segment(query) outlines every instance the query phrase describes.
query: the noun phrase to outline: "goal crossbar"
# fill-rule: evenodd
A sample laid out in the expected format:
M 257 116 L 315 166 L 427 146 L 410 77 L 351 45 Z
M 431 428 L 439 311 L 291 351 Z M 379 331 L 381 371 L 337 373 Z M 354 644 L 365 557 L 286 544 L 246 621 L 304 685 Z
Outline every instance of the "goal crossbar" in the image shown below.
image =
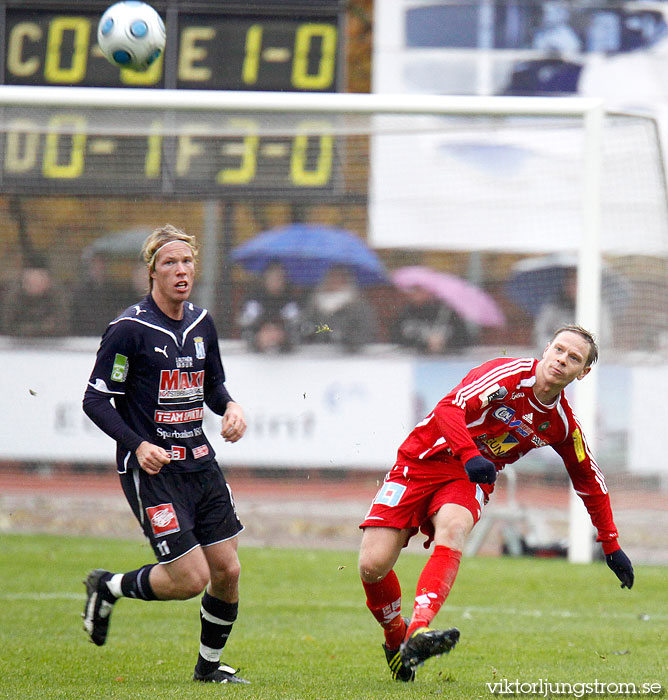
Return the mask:
M 332 113 L 339 114 L 433 114 L 482 115 L 504 114 L 520 116 L 582 116 L 602 109 L 602 101 L 596 98 L 574 97 L 453 96 L 343 93 L 309 93 L 185 90 L 166 89 L 162 90 L 115 88 L 75 88 L 55 86 L 0 86 L 0 105 L 29 105 L 43 107 L 82 107 L 135 110 L 140 109 L 161 109 L 195 111 L 223 110 L 228 111 Z

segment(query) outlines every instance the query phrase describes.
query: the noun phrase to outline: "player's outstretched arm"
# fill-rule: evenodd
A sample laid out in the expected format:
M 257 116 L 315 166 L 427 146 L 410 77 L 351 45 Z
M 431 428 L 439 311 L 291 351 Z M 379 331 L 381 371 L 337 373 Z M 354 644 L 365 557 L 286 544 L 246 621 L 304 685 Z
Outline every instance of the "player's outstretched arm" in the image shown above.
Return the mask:
M 634 582 L 634 572 L 632 564 L 628 556 L 624 553 L 622 549 L 618 549 L 606 556 L 606 562 L 608 566 L 615 574 L 621 582 L 621 588 L 626 588 L 631 589 Z

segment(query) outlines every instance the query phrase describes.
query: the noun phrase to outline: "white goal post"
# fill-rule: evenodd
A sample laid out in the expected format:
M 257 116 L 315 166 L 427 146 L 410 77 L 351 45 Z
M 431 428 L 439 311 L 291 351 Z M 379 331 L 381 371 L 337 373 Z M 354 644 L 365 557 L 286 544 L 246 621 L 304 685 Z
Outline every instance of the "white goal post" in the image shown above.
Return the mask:
M 502 118 L 534 117 L 539 118 L 566 117 L 581 120 L 584 143 L 580 167 L 578 188 L 581 196 L 581 231 L 577 253 L 578 284 L 577 293 L 577 322 L 595 332 L 599 330 L 601 274 L 601 207 L 602 137 L 606 115 L 601 100 L 572 97 L 463 97 L 424 95 L 269 93 L 210 91 L 2 86 L 0 90 L 0 108 L 24 107 L 36 111 L 51 108 L 105 110 L 121 110 L 127 113 L 130 122 L 137 111 L 154 110 L 161 113 L 219 115 L 225 113 L 263 115 L 333 115 L 344 119 L 399 115 L 410 117 L 433 117 L 456 116 Z M 585 562 L 592 559 L 591 523 L 578 497 L 571 498 L 569 550 L 570 561 Z M 597 372 L 593 372 L 585 381 L 577 385 L 576 410 L 591 444 L 596 445 Z M 177 120 L 169 127 L 177 134 L 184 126 Z M 105 123 L 104 129 L 113 130 L 115 126 Z M 119 123 L 117 129 L 128 128 Z

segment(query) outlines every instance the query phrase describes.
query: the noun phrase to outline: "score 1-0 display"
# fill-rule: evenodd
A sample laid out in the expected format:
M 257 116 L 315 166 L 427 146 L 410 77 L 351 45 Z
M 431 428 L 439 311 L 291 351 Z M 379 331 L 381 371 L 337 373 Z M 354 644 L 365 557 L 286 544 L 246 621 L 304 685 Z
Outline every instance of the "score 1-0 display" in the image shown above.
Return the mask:
M 108 64 L 96 43 L 97 23 L 108 2 L 53 3 L 27 0 L 13 2 L 0 0 L 0 12 L 4 9 L 4 74 L 0 78 L 5 84 L 95 87 L 140 87 L 231 90 L 336 92 L 340 85 L 342 42 L 340 2 L 334 1 L 248 3 L 248 9 L 241 9 L 244 4 L 219 1 L 188 3 L 188 9 L 179 10 L 179 2 L 168 3 L 155 1 L 151 3 L 166 21 L 167 37 L 167 56 L 143 72 L 120 70 Z

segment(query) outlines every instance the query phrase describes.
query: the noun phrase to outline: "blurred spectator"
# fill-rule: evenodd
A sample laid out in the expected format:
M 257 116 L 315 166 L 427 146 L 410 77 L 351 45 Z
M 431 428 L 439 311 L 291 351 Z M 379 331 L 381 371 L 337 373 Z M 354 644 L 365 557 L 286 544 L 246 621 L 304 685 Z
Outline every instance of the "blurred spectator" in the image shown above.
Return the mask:
M 2 330 L 7 335 L 23 337 L 59 336 L 67 334 L 69 314 L 62 289 L 54 282 L 48 264 L 46 256 L 38 251 L 27 254 L 23 269 L 17 281 L 9 287 L 5 296 L 2 313 Z
M 305 342 L 338 344 L 347 351 L 358 351 L 364 344 L 377 342 L 378 324 L 374 308 L 362 293 L 349 269 L 343 265 L 335 265 L 328 270 L 320 284 L 313 291 L 306 305 L 302 326 L 302 335 Z
M 147 265 L 143 262 L 131 262 L 132 267 L 130 271 L 130 284 L 122 286 L 119 298 L 119 302 L 121 311 L 145 298 L 149 291 L 149 275 Z
M 73 335 L 82 336 L 101 336 L 110 321 L 117 317 L 124 308 L 123 300 L 126 293 L 124 287 L 114 282 L 108 278 L 107 260 L 100 253 L 94 252 L 88 256 L 84 255 L 84 264 L 83 275 L 73 290 L 71 305 L 71 331 Z
M 600 11 L 592 13 L 586 34 L 586 45 L 587 51 L 595 53 L 608 53 L 620 50 L 622 29 L 620 15 L 613 11 Z
M 536 351 L 542 353 L 552 339 L 555 331 L 562 326 L 575 323 L 576 319 L 577 275 L 575 268 L 570 268 L 566 270 L 562 289 L 560 294 L 551 300 L 544 303 L 535 319 L 533 334 Z M 600 323 L 599 330 L 597 334 L 597 342 L 600 348 L 609 348 L 613 341 L 613 325 L 611 313 L 605 301 L 601 300 Z
M 466 323 L 456 313 L 430 292 L 418 286 L 414 286 L 404 291 L 407 301 L 391 327 L 391 342 L 429 354 L 440 354 L 451 350 L 455 351 L 472 344 Z
M 300 307 L 297 294 L 289 282 L 283 265 L 279 262 L 272 262 L 264 270 L 260 282 L 246 295 L 237 322 L 241 329 L 242 337 L 251 349 L 265 353 L 287 352 L 292 349 L 298 340 Z
M 534 35 L 532 43 L 532 48 L 551 53 L 575 53 L 581 51 L 581 41 L 577 33 L 570 24 L 571 16 L 571 10 L 568 3 L 563 0 L 549 0 L 542 3 L 542 14 L 541 23 Z
M 665 67 L 668 56 L 668 10 L 661 9 L 654 12 L 630 9 L 627 15 L 623 17 L 620 53 L 598 54 L 584 65 L 578 84 L 578 94 L 604 99 L 607 109 L 636 109 L 653 111 L 668 98 L 668 88 L 665 77 Z

